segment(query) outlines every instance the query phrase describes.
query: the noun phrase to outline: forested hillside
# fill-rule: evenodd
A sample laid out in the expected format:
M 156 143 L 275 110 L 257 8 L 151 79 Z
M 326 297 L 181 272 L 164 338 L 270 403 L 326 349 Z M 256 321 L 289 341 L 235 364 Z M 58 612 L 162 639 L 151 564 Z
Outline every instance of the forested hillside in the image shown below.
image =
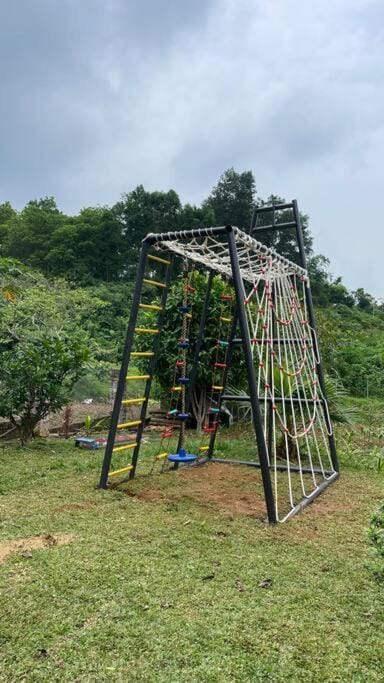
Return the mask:
M 31 201 L 19 212 L 6 201 L 0 205 L 0 228 L 1 286 L 6 296 L 13 296 L 12 291 L 25 284 L 25 274 L 47 282 L 55 280 L 55 288 L 61 288 L 70 299 L 72 291 L 89 301 L 89 315 L 84 307 L 81 322 L 93 341 L 92 358 L 96 375 L 102 367 L 118 364 L 129 308 L 140 242 L 146 233 L 174 229 L 184 229 L 232 223 L 248 231 L 253 205 L 283 200 L 277 196 L 262 199 L 257 195 L 255 180 L 251 171 L 239 173 L 230 168 L 221 177 L 206 200 L 199 206 L 182 204 L 175 190 L 148 192 L 141 185 L 126 194 L 113 206 L 84 207 L 77 215 L 69 216 L 60 211 L 53 196 Z M 361 396 L 384 396 L 383 374 L 384 368 L 384 309 L 362 288 L 352 292 L 345 287 L 340 278 L 332 279 L 328 271 L 328 259 L 314 253 L 308 216 L 303 215 L 302 219 L 323 355 L 327 371 L 340 377 L 349 393 Z M 268 243 L 289 258 L 297 259 L 294 237 L 286 231 L 269 237 Z

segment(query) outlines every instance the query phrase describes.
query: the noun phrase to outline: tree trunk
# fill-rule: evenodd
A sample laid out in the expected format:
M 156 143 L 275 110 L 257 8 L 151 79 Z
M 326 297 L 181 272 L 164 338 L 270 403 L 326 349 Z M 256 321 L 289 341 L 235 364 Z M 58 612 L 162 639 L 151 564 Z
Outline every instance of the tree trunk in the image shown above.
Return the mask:
M 38 423 L 40 418 L 34 416 L 28 415 L 29 416 L 24 416 L 18 423 L 14 416 L 10 416 L 10 420 L 15 427 L 18 433 L 19 439 L 22 446 L 26 445 L 33 437 L 33 433 L 37 423 Z
M 207 400 L 206 387 L 203 387 L 198 390 L 194 389 L 192 395 L 192 412 L 194 417 L 196 421 L 196 428 L 198 432 L 201 432 L 205 420 L 207 409 Z

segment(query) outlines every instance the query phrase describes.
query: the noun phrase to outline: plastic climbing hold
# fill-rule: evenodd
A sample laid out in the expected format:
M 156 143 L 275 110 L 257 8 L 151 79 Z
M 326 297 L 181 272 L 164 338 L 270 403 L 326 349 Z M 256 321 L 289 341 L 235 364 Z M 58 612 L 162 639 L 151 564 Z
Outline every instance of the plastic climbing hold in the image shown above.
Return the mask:
M 190 312 L 191 308 L 191 306 L 187 305 L 181 305 L 179 309 L 181 313 L 186 313 Z
M 189 453 L 183 448 L 180 448 L 178 453 L 168 455 L 168 460 L 172 462 L 184 463 L 193 462 L 197 459 L 197 455 Z
M 190 381 L 190 378 L 186 377 L 179 377 L 177 380 L 180 384 L 185 385 Z
M 184 349 L 188 349 L 190 346 L 189 340 L 185 339 L 186 340 L 181 340 L 178 344 L 178 348 Z
M 181 412 L 176 414 L 178 419 L 183 421 L 187 420 L 190 416 L 190 413 L 184 412 L 186 413 Z

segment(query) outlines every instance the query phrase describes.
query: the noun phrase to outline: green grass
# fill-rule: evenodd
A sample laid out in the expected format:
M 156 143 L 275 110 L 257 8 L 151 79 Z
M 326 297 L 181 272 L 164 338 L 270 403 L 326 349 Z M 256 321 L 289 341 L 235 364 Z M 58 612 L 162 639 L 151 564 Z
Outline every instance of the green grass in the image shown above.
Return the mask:
M 82 451 L 63 441 L 40 441 L 24 451 L 16 446 L 0 448 L 2 478 L 0 504 L 2 541 L 48 534 L 73 534 L 72 542 L 62 546 L 11 555 L 0 565 L 1 604 L 0 611 L 0 681 L 135 681 L 168 683 L 284 681 L 382 681 L 384 665 L 383 638 L 384 592 L 367 571 L 368 549 L 366 534 L 370 513 L 383 497 L 383 476 L 371 468 L 348 467 L 348 453 L 343 451 L 344 470 L 341 479 L 301 515 L 275 528 L 267 527 L 260 518 L 231 513 L 203 499 L 190 498 L 188 481 L 176 472 L 136 480 L 129 496 L 123 490 L 103 491 L 95 489 L 102 453 Z M 162 495 L 152 502 L 146 502 L 139 493 L 152 487 Z M 241 479 L 234 495 L 241 496 L 254 485 Z M 269 589 L 259 586 L 267 578 L 273 580 Z M 234 441 L 232 447 L 235 452 L 245 441 Z

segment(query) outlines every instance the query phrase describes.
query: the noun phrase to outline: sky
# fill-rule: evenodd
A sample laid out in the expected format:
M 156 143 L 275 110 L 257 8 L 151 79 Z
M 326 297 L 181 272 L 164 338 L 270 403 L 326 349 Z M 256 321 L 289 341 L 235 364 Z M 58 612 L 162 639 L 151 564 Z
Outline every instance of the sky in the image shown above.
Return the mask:
M 380 195 L 384 190 L 384 4 L 383 0 L 124 0 L 11 0 L 0 4 L 0 202 L 7 200 L 20 210 L 28 200 L 54 194 L 62 211 L 75 214 L 82 206 L 114 204 L 122 194 L 142 183 L 148 190 L 176 189 L 183 202 L 201 203 L 227 167 L 254 172 L 259 195 L 264 198 L 273 192 L 288 199 L 297 198 L 301 210 L 309 215 L 315 250 L 330 258 L 332 273 L 353 289 L 362 286 L 377 297 L 384 297 L 383 261 L 384 247 L 384 213 Z

